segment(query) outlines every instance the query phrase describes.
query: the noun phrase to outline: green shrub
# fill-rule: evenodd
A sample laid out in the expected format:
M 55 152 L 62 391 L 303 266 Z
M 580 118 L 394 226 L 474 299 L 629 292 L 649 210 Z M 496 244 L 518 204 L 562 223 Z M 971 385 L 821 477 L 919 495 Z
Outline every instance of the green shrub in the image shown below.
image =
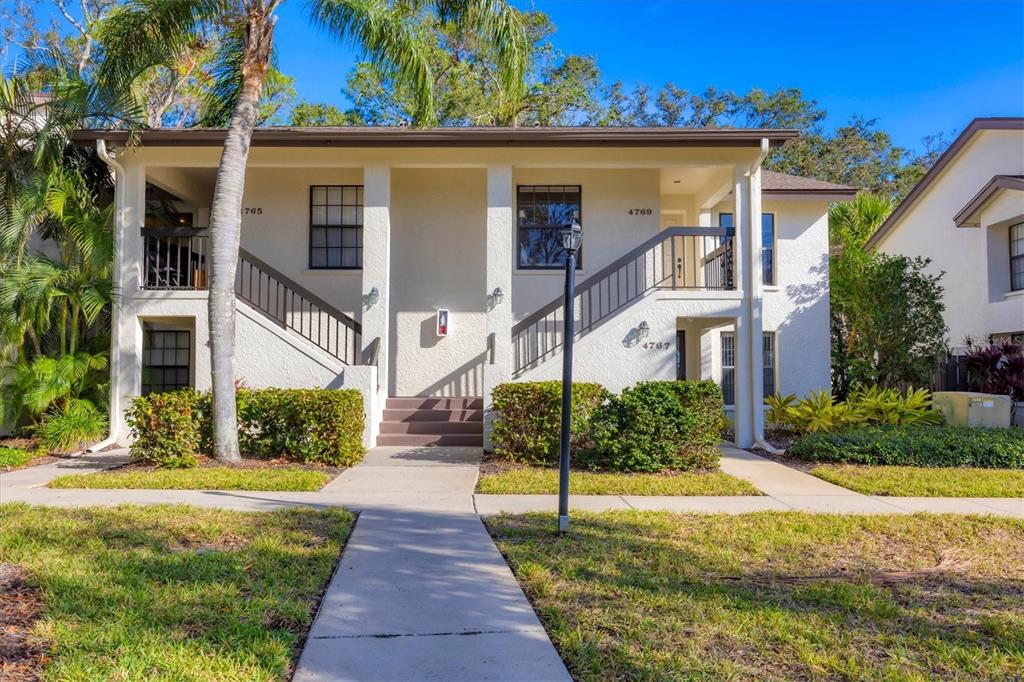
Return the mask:
M 201 395 L 196 391 L 187 389 L 165 393 L 155 393 L 134 399 L 127 415 L 127 421 L 132 430 L 133 440 L 131 450 L 132 458 L 145 463 L 168 468 L 184 468 L 196 466 L 201 443 L 201 426 L 206 417 L 199 409 Z
M 650 381 L 628 388 L 597 411 L 593 420 L 597 437 L 596 448 L 581 458 L 581 465 L 619 471 L 652 472 L 664 470 L 697 470 L 718 468 L 720 432 L 723 421 L 723 400 L 720 388 L 712 381 Z
M 52 409 L 44 415 L 42 422 L 32 430 L 34 435 L 40 439 L 48 451 L 57 452 L 70 452 L 92 444 L 103 437 L 107 433 L 108 423 L 106 415 L 90 401 L 78 398 L 69 398 L 63 406 Z
M 561 417 L 561 381 L 542 381 L 537 382 L 508 383 L 497 386 L 491 395 L 495 417 L 491 436 L 496 456 L 513 461 L 534 464 L 554 464 L 558 461 Z M 594 448 L 594 439 L 591 418 L 595 410 L 609 399 L 611 394 L 598 383 L 574 383 L 572 389 L 572 403 L 570 413 L 570 451 L 577 452 Z
M 767 418 L 769 423 L 800 433 L 814 433 L 832 431 L 844 428 L 876 424 L 898 426 L 925 425 L 941 425 L 944 421 L 942 414 L 933 408 L 931 394 L 925 389 L 910 390 L 904 395 L 894 389 L 873 386 L 869 388 L 858 387 L 854 389 L 846 402 L 836 401 L 829 391 L 815 391 L 798 400 L 794 394 L 765 398 L 769 408 Z
M 362 440 L 364 428 L 363 396 L 358 390 L 292 389 L 269 388 L 256 390 L 246 389 L 238 391 L 240 448 L 249 455 L 270 458 L 282 457 L 303 462 L 317 462 L 340 466 L 350 466 L 360 462 L 365 452 Z
M 1024 429 L 993 429 L 939 426 L 917 426 L 907 427 L 873 426 L 847 429 L 829 433 L 808 434 L 797 440 L 787 451 L 792 456 L 809 461 L 935 467 L 1024 468 Z
M 360 461 L 365 451 L 362 441 L 364 419 L 362 394 L 356 389 L 242 389 L 237 392 L 239 447 L 244 455 L 265 458 L 283 458 L 295 461 L 350 466 Z M 189 467 L 197 465 L 197 454 L 212 452 L 211 398 L 209 393 L 183 390 L 136 398 L 128 415 L 135 439 L 132 445 L 132 456 L 141 461 L 166 467 Z

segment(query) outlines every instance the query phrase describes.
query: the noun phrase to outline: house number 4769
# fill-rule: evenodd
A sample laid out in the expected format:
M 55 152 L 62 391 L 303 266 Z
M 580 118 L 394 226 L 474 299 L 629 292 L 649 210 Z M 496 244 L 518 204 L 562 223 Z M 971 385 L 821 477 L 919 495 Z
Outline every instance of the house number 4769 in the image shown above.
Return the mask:
M 634 216 L 651 215 L 653 214 L 653 208 L 632 208 L 628 210 L 628 215 Z

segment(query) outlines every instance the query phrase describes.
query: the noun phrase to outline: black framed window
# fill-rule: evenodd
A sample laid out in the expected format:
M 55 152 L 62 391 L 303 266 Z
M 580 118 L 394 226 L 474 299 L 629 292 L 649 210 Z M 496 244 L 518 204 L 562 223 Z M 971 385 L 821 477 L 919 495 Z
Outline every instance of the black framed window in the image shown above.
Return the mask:
M 729 405 L 735 405 L 735 369 L 736 360 L 735 337 L 734 332 L 721 332 L 721 388 L 723 395 L 724 404 Z
M 721 332 L 721 387 L 724 405 L 735 405 L 736 368 L 736 355 L 735 336 L 734 332 Z M 763 397 L 773 396 L 776 392 L 776 332 L 764 332 L 762 344 L 763 358 Z
M 144 328 L 142 386 L 142 395 L 172 391 L 190 387 L 191 332 L 187 330 L 157 330 L 150 328 Z
M 310 187 L 310 269 L 358 269 L 362 267 L 363 229 L 363 187 L 354 185 L 316 185 Z
M 543 269 L 564 267 L 566 255 L 561 245 L 560 230 L 575 221 L 582 225 L 581 208 L 581 185 L 529 185 L 517 187 L 518 268 L 523 269 Z M 577 268 L 582 267 L 582 250 L 577 255 Z
M 775 261 L 774 257 L 775 235 L 775 217 L 773 213 L 762 213 L 762 276 L 763 284 L 770 285 L 775 284 Z M 725 227 L 734 228 L 734 217 L 732 213 L 719 213 L 719 227 Z M 719 243 L 723 243 L 729 238 L 720 236 Z
M 1019 223 L 1009 227 L 1010 249 L 1010 282 L 1012 291 L 1019 291 L 1024 290 L 1024 223 Z
M 775 282 L 775 264 L 774 257 L 775 235 L 775 216 L 771 213 L 762 213 L 762 270 L 763 284 L 772 286 Z

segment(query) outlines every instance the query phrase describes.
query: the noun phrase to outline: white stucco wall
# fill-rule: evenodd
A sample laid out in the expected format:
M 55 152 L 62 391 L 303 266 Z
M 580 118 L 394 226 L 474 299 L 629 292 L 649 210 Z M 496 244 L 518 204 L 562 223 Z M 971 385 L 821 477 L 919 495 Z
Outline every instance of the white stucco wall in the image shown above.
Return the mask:
M 1024 131 L 998 130 L 979 130 L 877 245 L 880 250 L 887 253 L 930 258 L 932 272 L 946 272 L 942 280 L 950 346 L 959 348 L 967 335 L 981 341 L 994 332 L 1024 330 L 1024 299 L 1012 296 L 1008 298 L 1009 284 L 1002 261 L 1008 259 L 1008 241 L 992 239 L 988 228 L 957 228 L 953 217 L 997 174 L 1024 175 Z M 1005 215 L 1009 208 L 996 206 L 992 209 Z M 1018 214 L 1024 214 L 1024 207 L 1017 198 Z

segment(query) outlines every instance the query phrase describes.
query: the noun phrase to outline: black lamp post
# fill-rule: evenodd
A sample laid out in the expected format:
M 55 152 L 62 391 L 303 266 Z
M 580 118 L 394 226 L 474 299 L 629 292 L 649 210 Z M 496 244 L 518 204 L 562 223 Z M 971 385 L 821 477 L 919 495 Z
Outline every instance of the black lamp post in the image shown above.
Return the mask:
M 575 221 L 560 231 L 562 246 L 566 253 L 565 268 L 564 335 L 563 362 L 561 431 L 560 438 L 558 534 L 568 533 L 569 519 L 568 515 L 570 423 L 572 384 L 572 360 L 574 329 L 574 312 L 576 255 L 581 245 L 583 235 L 581 226 Z

